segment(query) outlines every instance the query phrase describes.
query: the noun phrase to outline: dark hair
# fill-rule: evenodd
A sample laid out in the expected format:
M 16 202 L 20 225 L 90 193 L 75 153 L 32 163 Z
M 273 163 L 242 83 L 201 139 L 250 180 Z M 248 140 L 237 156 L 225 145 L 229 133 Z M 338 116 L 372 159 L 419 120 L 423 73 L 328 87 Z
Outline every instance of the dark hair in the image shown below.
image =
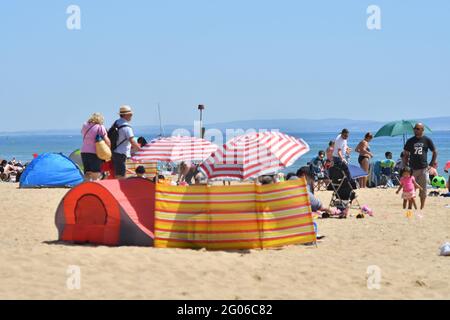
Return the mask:
M 373 138 L 373 136 L 371 132 L 367 132 L 365 135 L 365 139 L 372 138 Z
M 345 128 L 341 131 L 341 134 L 349 134 L 349 130 Z
M 165 176 L 160 174 L 158 176 L 158 180 L 165 180 Z M 153 177 L 151 181 L 154 183 L 156 183 L 157 179 L 156 175 L 155 177 Z
M 8 164 L 7 160 L 3 160 L 2 159 L 1 164 L 2 167 L 7 165 Z
M 141 165 L 137 167 L 135 171 L 136 171 L 136 174 L 145 174 L 146 172 L 145 167 Z
M 138 138 L 137 141 L 141 146 L 142 147 L 147 145 L 148 144 L 145 138 L 141 136 L 141 137 Z
M 330 141 L 329 141 L 328 145 L 331 146 L 336 143 L 334 142 L 336 141 L 332 140 Z
M 404 152 L 401 152 L 400 157 L 401 158 L 405 157 L 404 156 Z
M 292 172 L 289 172 L 286 176 L 286 181 L 290 180 L 290 178 L 293 178 L 291 177 L 296 176 L 296 173 Z
M 270 184 L 274 183 L 274 180 L 272 176 L 266 175 L 264 176 L 262 176 L 260 180 L 261 184 L 264 185 Z
M 385 157 L 387 158 L 388 156 L 392 156 L 392 152 L 389 151 L 385 153 Z
M 402 176 L 405 172 L 407 172 L 411 173 L 412 171 L 410 167 L 406 166 L 400 171 L 400 175 Z
M 298 177 L 303 177 L 301 176 L 309 177 L 313 177 L 310 169 L 309 166 L 304 166 L 300 168 L 299 168 L 296 174 L 297 174 Z
M 318 152 L 319 157 L 321 155 L 325 155 L 325 151 L 321 150 Z

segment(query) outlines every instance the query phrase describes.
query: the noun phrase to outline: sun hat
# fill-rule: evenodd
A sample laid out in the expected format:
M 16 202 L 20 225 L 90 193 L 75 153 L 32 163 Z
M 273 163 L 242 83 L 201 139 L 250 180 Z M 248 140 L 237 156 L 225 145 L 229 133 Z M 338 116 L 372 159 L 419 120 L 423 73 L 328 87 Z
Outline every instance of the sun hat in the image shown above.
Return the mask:
M 131 107 L 127 105 L 123 105 L 120 107 L 120 111 L 119 113 L 120 115 L 133 114 Z

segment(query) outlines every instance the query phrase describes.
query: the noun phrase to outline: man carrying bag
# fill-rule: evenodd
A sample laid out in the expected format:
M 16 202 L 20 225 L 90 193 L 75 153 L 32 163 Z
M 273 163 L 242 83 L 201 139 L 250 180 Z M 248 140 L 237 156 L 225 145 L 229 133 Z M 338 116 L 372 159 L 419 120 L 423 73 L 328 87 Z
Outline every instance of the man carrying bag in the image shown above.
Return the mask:
M 131 155 L 131 148 L 136 149 L 140 148 L 139 144 L 134 139 L 134 135 L 133 130 L 129 123 L 131 121 L 133 114 L 131 107 L 127 105 L 120 106 L 120 113 L 119 111 L 120 118 L 116 120 L 108 132 L 108 137 L 111 142 L 112 160 L 115 176 L 117 179 L 121 179 L 125 178 L 126 172 L 126 161 Z

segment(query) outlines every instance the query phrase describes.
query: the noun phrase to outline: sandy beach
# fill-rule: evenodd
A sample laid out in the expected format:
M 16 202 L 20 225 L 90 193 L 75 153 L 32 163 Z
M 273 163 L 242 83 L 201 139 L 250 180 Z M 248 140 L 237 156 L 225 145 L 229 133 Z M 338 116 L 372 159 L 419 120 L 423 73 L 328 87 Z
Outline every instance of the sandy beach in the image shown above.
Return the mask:
M 374 208 L 375 216 L 362 219 L 354 218 L 357 212 L 353 210 L 353 216 L 345 220 L 332 219 L 318 220 L 319 233 L 326 236 L 316 247 L 300 245 L 262 251 L 218 252 L 127 247 L 113 247 L 70 245 L 57 242 L 57 231 L 53 221 L 57 205 L 68 189 L 19 190 L 16 184 L 2 183 L 0 187 L 0 299 L 7 299 L 450 299 L 450 258 L 438 256 L 439 246 L 450 239 L 450 211 L 448 198 L 430 198 L 423 217 L 406 218 L 394 189 L 367 189 L 358 191 L 360 202 Z M 81 273 L 81 288 L 73 290 L 67 288 L 68 268 L 73 265 L 79 266 Z M 382 271 L 378 289 L 368 289 L 367 270 L 370 265 Z M 318 197 L 325 201 L 329 199 L 331 192 L 320 192 Z

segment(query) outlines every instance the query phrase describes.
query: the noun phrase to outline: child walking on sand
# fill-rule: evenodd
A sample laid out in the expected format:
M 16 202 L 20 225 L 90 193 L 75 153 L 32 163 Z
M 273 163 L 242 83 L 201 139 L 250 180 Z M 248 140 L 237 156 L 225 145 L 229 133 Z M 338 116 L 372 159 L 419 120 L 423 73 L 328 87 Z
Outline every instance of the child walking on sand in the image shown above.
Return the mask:
M 401 170 L 401 174 L 400 185 L 396 192 L 397 194 L 403 189 L 402 197 L 403 201 L 403 209 L 405 209 L 408 202 L 408 209 L 412 209 L 413 205 L 415 210 L 417 207 L 415 200 L 416 195 L 414 190 L 418 189 L 422 190 L 422 188 L 415 180 L 414 176 L 412 176 L 412 169 L 406 166 Z

